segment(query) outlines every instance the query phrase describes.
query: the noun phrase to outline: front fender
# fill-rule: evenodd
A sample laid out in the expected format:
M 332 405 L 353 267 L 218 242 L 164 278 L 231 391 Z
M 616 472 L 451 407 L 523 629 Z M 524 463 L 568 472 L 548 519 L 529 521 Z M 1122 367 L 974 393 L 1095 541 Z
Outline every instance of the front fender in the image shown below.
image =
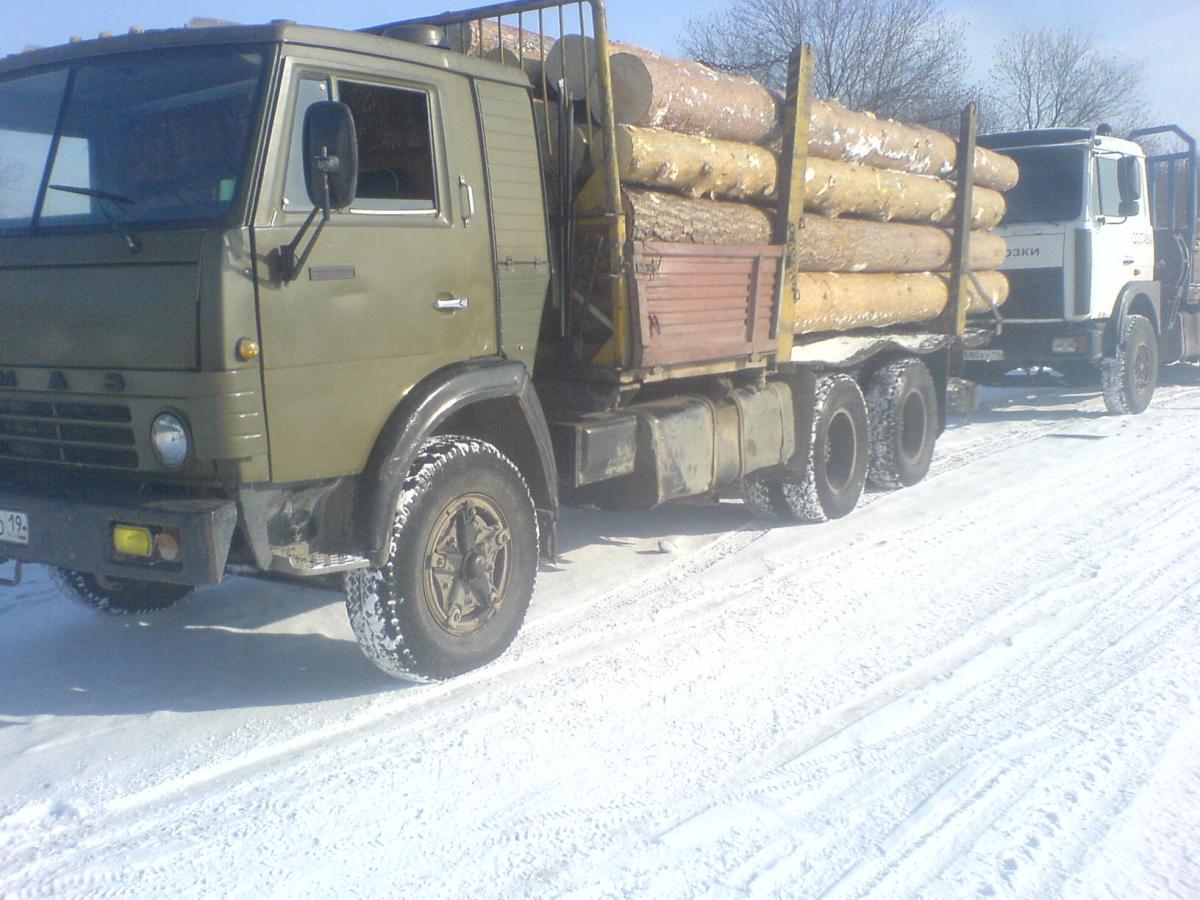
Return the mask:
M 393 518 L 403 483 L 412 467 L 421 444 L 454 414 L 476 403 L 510 398 L 517 403 L 536 448 L 537 461 L 522 468 L 538 506 L 547 510 L 551 523 L 558 512 L 557 479 L 552 442 L 545 415 L 525 365 L 515 361 L 481 361 L 461 364 L 436 372 L 414 387 L 396 409 L 382 431 L 360 480 L 355 527 L 361 544 L 376 567 L 385 563 Z
M 1162 330 L 1161 313 L 1161 285 L 1156 281 L 1130 281 L 1123 287 L 1114 306 L 1104 338 L 1104 356 L 1112 356 L 1115 352 L 1119 336 L 1123 333 L 1125 317 L 1132 312 L 1141 312 L 1146 313 L 1157 335 Z M 1136 303 L 1140 306 L 1138 310 L 1133 309 Z

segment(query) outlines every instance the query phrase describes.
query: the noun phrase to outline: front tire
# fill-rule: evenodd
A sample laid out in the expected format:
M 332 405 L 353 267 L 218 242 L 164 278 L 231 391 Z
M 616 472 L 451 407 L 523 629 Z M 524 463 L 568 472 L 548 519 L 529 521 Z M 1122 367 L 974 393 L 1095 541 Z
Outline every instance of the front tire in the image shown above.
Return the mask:
M 494 660 L 512 643 L 523 621 L 530 601 L 538 563 L 537 519 L 527 485 L 513 463 L 491 444 L 467 437 L 438 437 L 425 442 L 402 489 L 393 526 L 388 559 L 383 567 L 348 571 L 343 586 L 351 626 L 365 655 L 386 674 L 424 683 L 454 677 Z
M 1111 414 L 1140 414 L 1148 407 L 1158 384 L 1159 362 L 1157 339 L 1151 321 L 1142 315 L 1128 314 L 1125 319 L 1114 357 L 1101 361 L 1101 384 L 1106 407 Z
M 127 615 L 154 612 L 170 607 L 191 593 L 191 586 L 106 576 L 54 567 L 47 569 L 51 579 L 62 593 L 71 600 L 92 610 L 114 615 Z

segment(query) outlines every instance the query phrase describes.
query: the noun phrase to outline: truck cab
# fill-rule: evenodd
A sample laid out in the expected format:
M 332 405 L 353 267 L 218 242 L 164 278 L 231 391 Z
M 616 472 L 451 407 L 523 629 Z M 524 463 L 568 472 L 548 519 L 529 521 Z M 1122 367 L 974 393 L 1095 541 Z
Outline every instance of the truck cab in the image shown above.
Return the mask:
M 1191 268 L 1189 248 L 1194 247 L 1194 211 L 1191 229 L 1169 225 L 1156 227 L 1156 200 L 1147 177 L 1154 162 L 1136 142 L 1091 129 L 1050 129 L 980 136 L 979 144 L 1012 155 L 1021 170 L 1019 185 L 1005 193 L 1007 209 L 998 231 L 1006 240 L 1007 252 L 1002 268 L 1010 282 L 1010 295 L 1001 316 L 992 320 L 997 332 L 987 348 L 966 350 L 967 374 L 987 382 L 1014 368 L 1051 367 L 1077 386 L 1100 382 L 1111 412 L 1144 411 L 1156 386 L 1159 362 L 1182 358 L 1166 345 L 1188 293 L 1177 277 L 1163 282 L 1169 256 Z M 1174 179 L 1190 173 L 1194 197 L 1194 143 Z

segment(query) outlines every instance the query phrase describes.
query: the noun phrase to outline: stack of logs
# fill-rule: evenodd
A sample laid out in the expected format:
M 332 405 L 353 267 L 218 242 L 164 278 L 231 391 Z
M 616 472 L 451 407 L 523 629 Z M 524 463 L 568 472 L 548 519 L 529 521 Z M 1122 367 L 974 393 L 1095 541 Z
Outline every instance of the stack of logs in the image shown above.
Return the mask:
M 955 141 L 939 132 L 851 111 L 832 101 L 813 101 L 809 127 L 803 229 L 790 253 L 795 295 L 794 332 L 804 333 L 925 321 L 944 311 L 949 297 L 950 232 L 954 195 Z M 609 52 L 619 167 L 629 232 L 633 240 L 717 244 L 770 244 L 776 196 L 781 101 L 758 82 L 614 41 Z M 984 294 L 970 289 L 971 312 L 984 312 L 1007 299 L 1008 283 L 997 268 L 1006 254 L 1003 239 L 988 233 L 1004 215 L 1003 191 L 1017 184 L 1017 166 L 1011 159 L 983 148 L 975 149 L 970 265 Z M 556 43 L 527 43 L 518 49 L 511 32 L 475 35 L 495 59 L 520 58 L 526 70 L 562 88 L 577 107 L 601 109 L 594 46 L 590 38 L 569 35 Z

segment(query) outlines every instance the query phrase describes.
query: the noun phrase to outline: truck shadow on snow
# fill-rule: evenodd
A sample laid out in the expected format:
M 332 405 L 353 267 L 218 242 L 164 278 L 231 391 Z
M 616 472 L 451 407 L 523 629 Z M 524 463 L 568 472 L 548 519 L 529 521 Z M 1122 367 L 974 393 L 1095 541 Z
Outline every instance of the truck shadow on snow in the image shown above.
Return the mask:
M 234 578 L 218 587 L 201 589 L 176 606 L 151 616 L 106 617 L 78 608 L 47 585 L 41 601 L 11 614 L 0 647 L 9 675 L 0 681 L 0 715 L 19 717 L 42 715 L 100 716 L 171 711 L 183 712 L 279 706 L 338 700 L 407 688 L 374 668 L 361 653 L 351 633 L 339 595 L 331 591 Z
M 1105 418 L 1108 414 L 1102 409 L 1080 409 L 1079 405 L 1088 401 L 1100 399 L 1099 389 L 1069 387 L 1036 380 L 1020 381 L 1014 380 L 1000 387 L 980 387 L 979 392 L 980 404 L 978 410 L 965 417 L 954 417 L 953 422 L 962 426 L 981 421 L 1059 421 L 1066 422 Z
M 740 502 L 720 502 L 697 501 L 669 503 L 652 510 L 611 512 L 589 508 L 562 507 L 558 535 L 558 562 L 543 568 L 552 570 L 570 564 L 569 554 L 585 547 L 603 545 L 627 547 L 634 553 L 657 553 L 660 542 L 676 538 L 715 537 L 737 529 L 751 520 Z

